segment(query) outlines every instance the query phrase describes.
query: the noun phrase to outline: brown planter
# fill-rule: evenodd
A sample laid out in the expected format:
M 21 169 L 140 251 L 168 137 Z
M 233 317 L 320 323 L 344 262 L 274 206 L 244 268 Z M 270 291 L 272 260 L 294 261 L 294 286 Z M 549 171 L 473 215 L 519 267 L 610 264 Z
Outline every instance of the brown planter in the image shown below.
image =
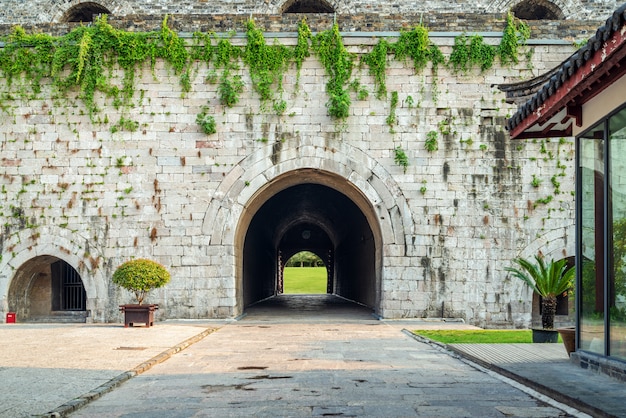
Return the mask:
M 145 305 L 131 304 L 120 305 L 120 309 L 124 314 L 124 327 L 133 326 L 136 324 L 143 324 L 147 327 L 154 326 L 154 311 L 158 309 L 158 304 L 147 304 Z
M 557 330 L 561 336 L 568 356 L 571 356 L 571 353 L 575 351 L 575 326 L 567 327 L 558 328 Z

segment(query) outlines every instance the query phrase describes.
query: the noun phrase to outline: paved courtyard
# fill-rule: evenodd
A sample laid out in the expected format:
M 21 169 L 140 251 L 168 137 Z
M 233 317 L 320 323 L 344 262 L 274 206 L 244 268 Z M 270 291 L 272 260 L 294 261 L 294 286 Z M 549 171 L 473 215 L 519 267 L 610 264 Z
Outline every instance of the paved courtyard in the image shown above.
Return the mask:
M 350 416 L 404 417 L 415 416 L 442 417 L 501 417 L 505 416 L 534 417 L 585 416 L 570 408 L 566 413 L 553 404 L 536 399 L 492 373 L 478 369 L 431 346 L 417 341 L 401 331 L 407 323 L 377 320 L 366 311 L 352 306 L 347 312 L 340 304 L 322 313 L 316 311 L 313 303 L 311 309 L 302 306 L 298 312 L 290 311 L 288 306 L 249 308 L 247 317 L 240 321 L 228 324 L 162 363 L 126 382 L 116 389 L 75 412 L 71 417 L 177 417 L 210 416 L 220 417 L 261 416 L 269 417 Z

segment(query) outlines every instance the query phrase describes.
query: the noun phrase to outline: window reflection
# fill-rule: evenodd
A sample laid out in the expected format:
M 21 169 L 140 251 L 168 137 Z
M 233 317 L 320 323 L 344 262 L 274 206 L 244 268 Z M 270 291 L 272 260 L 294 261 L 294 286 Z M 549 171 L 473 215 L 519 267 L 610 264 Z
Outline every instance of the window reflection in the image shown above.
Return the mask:
M 609 118 L 609 174 L 610 195 L 608 203 L 610 207 L 612 230 L 610 234 L 612 251 L 612 265 L 610 270 L 609 281 L 610 355 L 615 357 L 626 358 L 626 162 L 623 158 L 626 154 L 626 108 L 622 110 Z
M 598 124 L 586 134 L 580 138 L 580 165 L 579 170 L 581 185 L 580 189 L 581 197 L 581 246 L 582 260 L 581 277 L 580 348 L 604 355 L 604 290 L 603 267 L 604 252 L 603 221 L 604 160 L 603 151 L 603 139 L 604 133 L 603 124 Z

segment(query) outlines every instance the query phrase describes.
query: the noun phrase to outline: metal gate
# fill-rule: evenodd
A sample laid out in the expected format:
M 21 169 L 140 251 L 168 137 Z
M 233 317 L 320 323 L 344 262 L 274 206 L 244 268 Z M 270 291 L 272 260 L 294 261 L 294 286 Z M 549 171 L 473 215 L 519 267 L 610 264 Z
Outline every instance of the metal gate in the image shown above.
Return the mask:
M 80 276 L 76 270 L 70 265 L 63 261 L 59 261 L 52 264 L 52 274 L 53 292 L 56 296 L 53 301 L 53 310 L 72 311 L 82 311 L 86 310 L 86 293 Z

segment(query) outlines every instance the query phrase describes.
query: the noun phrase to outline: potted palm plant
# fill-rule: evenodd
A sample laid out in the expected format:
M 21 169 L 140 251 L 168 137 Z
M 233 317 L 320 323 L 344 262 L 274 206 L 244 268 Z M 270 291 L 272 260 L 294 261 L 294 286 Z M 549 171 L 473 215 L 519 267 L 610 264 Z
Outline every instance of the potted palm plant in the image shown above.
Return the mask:
M 164 266 L 154 261 L 146 259 L 133 259 L 122 264 L 117 268 L 112 277 L 112 281 L 117 285 L 132 292 L 138 304 L 130 304 L 120 305 L 120 310 L 124 313 L 125 319 L 125 327 L 132 326 L 137 323 L 141 323 L 149 327 L 154 324 L 154 311 L 158 309 L 158 304 L 142 304 L 147 293 L 152 290 L 163 286 L 169 282 L 170 278 L 170 274 Z
M 504 269 L 523 281 L 537 294 L 541 297 L 542 317 L 542 329 L 533 329 L 533 342 L 557 342 L 558 338 L 558 332 L 554 328 L 554 320 L 556 312 L 557 297 L 571 289 L 575 272 L 573 268 L 568 268 L 565 260 L 551 261 L 546 263 L 542 256 L 536 255 L 535 257 L 536 264 L 523 258 L 517 258 L 513 260 L 521 269 L 508 267 Z

